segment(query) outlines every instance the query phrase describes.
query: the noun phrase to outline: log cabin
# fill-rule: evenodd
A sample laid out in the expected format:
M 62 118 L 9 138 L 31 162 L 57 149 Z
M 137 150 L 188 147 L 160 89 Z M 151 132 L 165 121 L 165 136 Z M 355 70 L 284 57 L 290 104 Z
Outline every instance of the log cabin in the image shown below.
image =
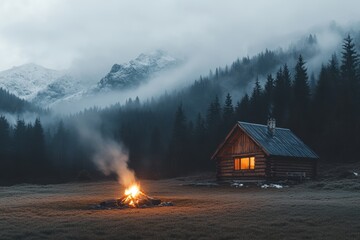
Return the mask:
M 244 122 L 237 122 L 225 139 L 220 145 L 212 156 L 212 160 L 216 161 L 217 174 L 216 174 L 218 181 L 241 180 L 253 180 L 258 181 L 288 179 L 311 179 L 315 177 L 317 172 L 317 162 L 319 157 L 292 132 L 288 129 L 276 127 L 275 119 L 269 119 L 267 125 L 263 125 Z

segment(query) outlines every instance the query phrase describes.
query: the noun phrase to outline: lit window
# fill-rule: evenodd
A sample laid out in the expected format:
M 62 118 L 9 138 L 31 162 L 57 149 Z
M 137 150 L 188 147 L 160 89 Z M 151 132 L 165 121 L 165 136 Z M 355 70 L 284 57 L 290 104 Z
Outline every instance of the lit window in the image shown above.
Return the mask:
M 249 169 L 250 164 L 248 163 L 250 163 L 249 158 L 241 158 L 241 169 Z
M 250 169 L 254 169 L 255 167 L 255 157 L 250 157 Z
M 235 170 L 240 170 L 240 160 L 241 159 L 237 158 L 234 160 L 234 164 Z
M 237 170 L 244 170 L 255 169 L 255 157 L 246 157 L 242 158 L 235 158 L 234 161 L 234 169 Z

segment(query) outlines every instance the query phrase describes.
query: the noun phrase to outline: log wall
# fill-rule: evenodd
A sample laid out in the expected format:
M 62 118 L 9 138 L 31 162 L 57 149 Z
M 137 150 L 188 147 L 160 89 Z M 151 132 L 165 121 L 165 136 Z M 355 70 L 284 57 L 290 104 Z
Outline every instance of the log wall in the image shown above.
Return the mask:
M 238 127 L 232 134 L 219 152 L 216 157 L 217 177 L 218 180 L 258 180 L 273 179 L 296 178 L 296 177 L 313 178 L 316 176 L 316 160 L 312 159 L 304 159 L 277 157 L 268 157 L 262 149 L 248 136 Z M 255 169 L 251 170 L 234 170 L 234 158 L 241 157 L 249 157 L 251 156 L 255 156 Z
M 243 179 L 250 180 L 265 179 L 267 166 L 265 153 L 261 149 L 257 144 L 240 129 L 238 127 L 233 133 L 223 147 L 219 152 L 217 156 L 217 178 L 220 180 L 232 180 Z M 234 158 L 239 157 L 248 157 L 255 156 L 255 169 L 250 170 L 234 170 Z
M 290 178 L 298 176 L 300 177 L 303 173 L 305 178 L 312 178 L 316 177 L 316 160 L 312 159 L 305 159 L 289 158 L 273 157 L 268 159 L 268 164 L 270 168 L 268 172 L 269 173 L 268 177 L 273 179 Z

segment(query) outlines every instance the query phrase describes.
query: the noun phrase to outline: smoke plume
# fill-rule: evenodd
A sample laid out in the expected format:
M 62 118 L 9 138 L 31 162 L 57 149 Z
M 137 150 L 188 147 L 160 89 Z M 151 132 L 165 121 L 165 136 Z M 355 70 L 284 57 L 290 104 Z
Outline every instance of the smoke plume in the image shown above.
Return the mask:
M 106 175 L 109 175 L 113 173 L 117 174 L 118 181 L 121 185 L 125 186 L 129 186 L 135 182 L 135 176 L 134 172 L 128 168 L 128 152 L 124 148 L 124 147 L 117 143 L 113 141 L 105 141 L 99 146 L 93 159 L 98 168 Z
M 116 174 L 119 184 L 126 186 L 135 183 L 136 180 L 134 171 L 130 170 L 128 167 L 128 157 L 129 155 L 127 150 L 122 144 L 110 139 L 105 138 L 97 131 L 100 121 L 96 118 L 86 121 L 80 121 L 77 125 L 77 129 L 82 139 L 84 144 L 86 144 L 93 149 L 93 158 L 92 158 L 94 162 L 101 172 L 108 176 L 108 175 L 112 174 Z

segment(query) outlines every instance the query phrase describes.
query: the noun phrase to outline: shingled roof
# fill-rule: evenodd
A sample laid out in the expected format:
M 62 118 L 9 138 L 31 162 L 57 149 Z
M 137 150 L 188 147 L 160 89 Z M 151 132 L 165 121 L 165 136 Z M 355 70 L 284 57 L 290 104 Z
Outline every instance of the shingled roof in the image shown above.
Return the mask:
M 258 146 L 262 148 L 267 155 L 272 156 L 296 157 L 299 158 L 319 158 L 316 154 L 292 132 L 288 129 L 282 128 L 275 128 L 275 133 L 273 134 L 269 133 L 267 126 L 258 124 L 243 122 L 238 122 L 237 126 L 241 128 Z M 227 138 L 222 145 L 218 149 L 213 156 L 215 156 L 225 143 L 226 143 Z M 234 127 L 232 131 L 233 131 L 237 128 Z M 231 134 L 227 135 L 230 136 Z

